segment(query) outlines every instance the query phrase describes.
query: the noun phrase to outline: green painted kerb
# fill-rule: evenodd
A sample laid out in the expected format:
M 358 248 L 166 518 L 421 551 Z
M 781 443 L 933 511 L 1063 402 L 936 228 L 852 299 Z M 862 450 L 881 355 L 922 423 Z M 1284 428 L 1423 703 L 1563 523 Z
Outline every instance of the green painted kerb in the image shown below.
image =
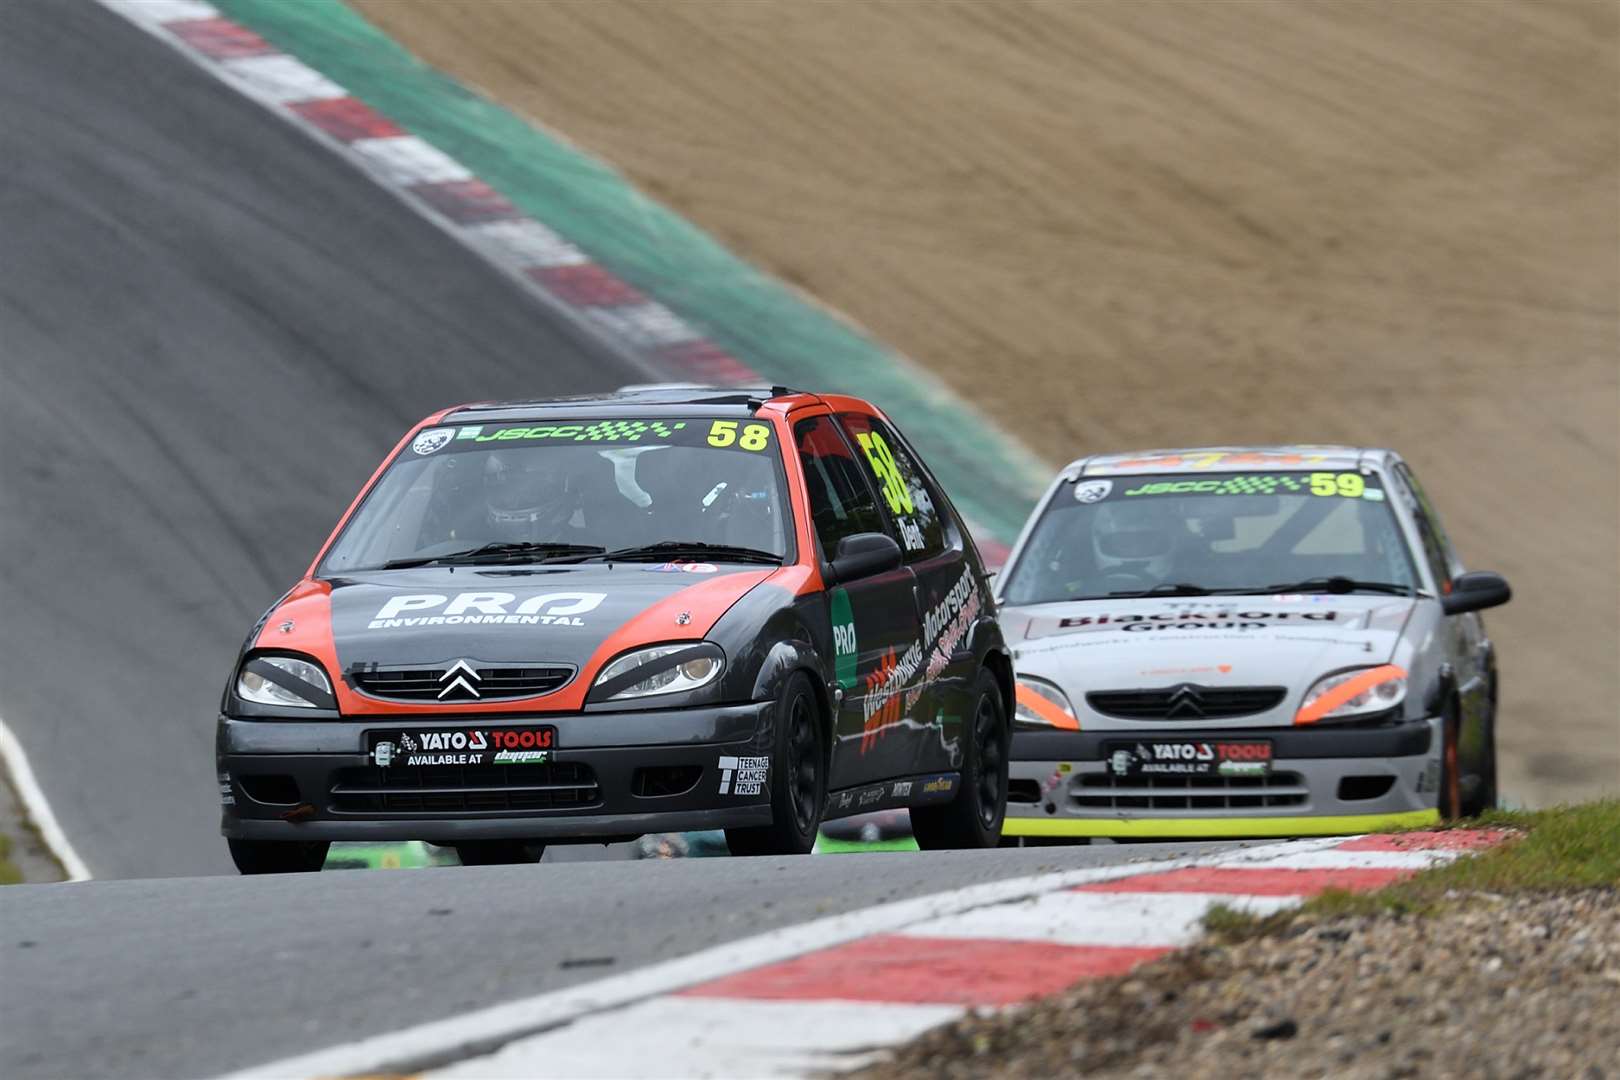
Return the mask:
M 225 14 L 332 79 L 400 125 L 458 160 L 533 217 L 554 229 L 646 294 L 659 300 L 774 382 L 866 396 L 893 415 L 930 462 L 960 509 L 983 528 L 1010 541 L 1038 494 L 1050 470 L 927 375 L 727 251 L 705 232 L 641 194 L 613 169 L 565 144 L 416 59 L 339 0 L 213 0 Z

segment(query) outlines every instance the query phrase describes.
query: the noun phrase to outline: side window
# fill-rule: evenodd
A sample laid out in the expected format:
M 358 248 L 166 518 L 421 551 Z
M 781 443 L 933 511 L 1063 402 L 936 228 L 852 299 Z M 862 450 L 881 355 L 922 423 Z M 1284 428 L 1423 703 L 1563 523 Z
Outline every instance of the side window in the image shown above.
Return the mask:
M 836 552 L 838 543 L 842 538 L 861 532 L 887 532 L 871 488 L 866 482 L 848 444 L 840 435 L 830 415 L 800 421 L 795 427 L 795 438 L 808 491 L 813 526 L 825 557 L 830 560 Z
M 1441 593 L 1449 592 L 1451 581 L 1458 571 L 1453 565 L 1453 558 L 1444 534 L 1440 529 L 1427 500 L 1411 472 L 1403 464 L 1397 466 L 1396 472 L 1410 499 L 1410 507 L 1417 524 L 1425 559 Z
M 853 443 L 860 449 L 869 473 L 899 531 L 907 563 L 938 556 L 945 551 L 950 539 L 932 493 L 920 469 L 903 444 L 881 420 L 862 414 L 841 414 L 840 420 Z

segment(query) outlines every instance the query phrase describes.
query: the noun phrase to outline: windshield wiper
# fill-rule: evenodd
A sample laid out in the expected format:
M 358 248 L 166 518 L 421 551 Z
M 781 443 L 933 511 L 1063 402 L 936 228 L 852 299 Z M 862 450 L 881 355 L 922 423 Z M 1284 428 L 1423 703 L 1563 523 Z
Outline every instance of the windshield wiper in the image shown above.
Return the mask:
M 1385 582 L 1364 581 L 1336 575 L 1316 577 L 1297 582 L 1272 585 L 1243 591 L 1247 595 L 1325 592 L 1335 594 L 1343 594 L 1357 591 L 1381 593 L 1393 595 L 1410 596 L 1415 592 L 1412 586 Z
M 1161 596 L 1208 596 L 1212 590 L 1201 585 L 1186 583 L 1162 583 L 1143 590 L 1127 590 L 1108 593 L 1109 598 L 1129 597 L 1134 598 Z
M 381 569 L 399 569 L 438 564 L 533 561 L 550 561 L 549 557 L 564 556 L 584 556 L 602 554 L 606 549 L 599 545 L 588 545 L 560 542 L 492 542 L 474 548 L 437 555 L 394 559 L 384 563 Z
M 590 557 L 608 560 L 629 560 L 643 558 L 669 559 L 678 556 L 691 555 L 725 561 L 769 563 L 779 565 L 783 560 L 782 555 L 762 549 L 696 541 L 669 540 L 651 544 L 628 547 L 606 552 L 593 552 Z

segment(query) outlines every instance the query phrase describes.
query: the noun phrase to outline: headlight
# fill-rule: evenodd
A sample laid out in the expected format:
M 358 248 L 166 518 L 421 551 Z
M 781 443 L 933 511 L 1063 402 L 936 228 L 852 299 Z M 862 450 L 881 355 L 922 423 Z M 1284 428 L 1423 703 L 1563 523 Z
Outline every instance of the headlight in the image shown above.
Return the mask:
M 264 705 L 303 708 L 334 708 L 331 685 L 320 665 L 311 661 L 285 656 L 258 656 L 244 663 L 237 679 L 236 692 L 243 700 Z
M 1405 670 L 1394 664 L 1339 672 L 1321 679 L 1307 692 L 1293 722 L 1298 725 L 1357 717 L 1385 711 L 1403 703 L 1407 687 Z
M 1078 719 L 1065 693 L 1054 684 L 1026 676 L 1018 676 L 1016 682 L 1015 721 L 1028 726 L 1076 730 L 1080 728 Z
M 714 681 L 724 668 L 724 655 L 717 645 L 703 642 L 662 645 L 637 650 L 619 657 L 604 667 L 596 680 L 592 696 L 600 700 L 620 700 L 695 690 Z

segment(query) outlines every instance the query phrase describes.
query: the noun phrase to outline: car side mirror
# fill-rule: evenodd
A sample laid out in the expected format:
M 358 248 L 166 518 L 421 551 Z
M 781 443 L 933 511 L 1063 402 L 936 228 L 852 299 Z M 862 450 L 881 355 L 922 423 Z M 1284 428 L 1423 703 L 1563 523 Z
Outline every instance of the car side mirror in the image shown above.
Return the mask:
M 1451 591 L 1441 597 L 1443 611 L 1448 615 L 1476 611 L 1505 604 L 1512 598 L 1511 586 L 1502 575 L 1488 571 L 1465 572 L 1451 582 Z
M 897 542 L 885 533 L 868 532 L 849 535 L 840 540 L 831 563 L 831 576 L 835 582 L 844 582 L 895 569 L 902 564 L 902 552 Z

